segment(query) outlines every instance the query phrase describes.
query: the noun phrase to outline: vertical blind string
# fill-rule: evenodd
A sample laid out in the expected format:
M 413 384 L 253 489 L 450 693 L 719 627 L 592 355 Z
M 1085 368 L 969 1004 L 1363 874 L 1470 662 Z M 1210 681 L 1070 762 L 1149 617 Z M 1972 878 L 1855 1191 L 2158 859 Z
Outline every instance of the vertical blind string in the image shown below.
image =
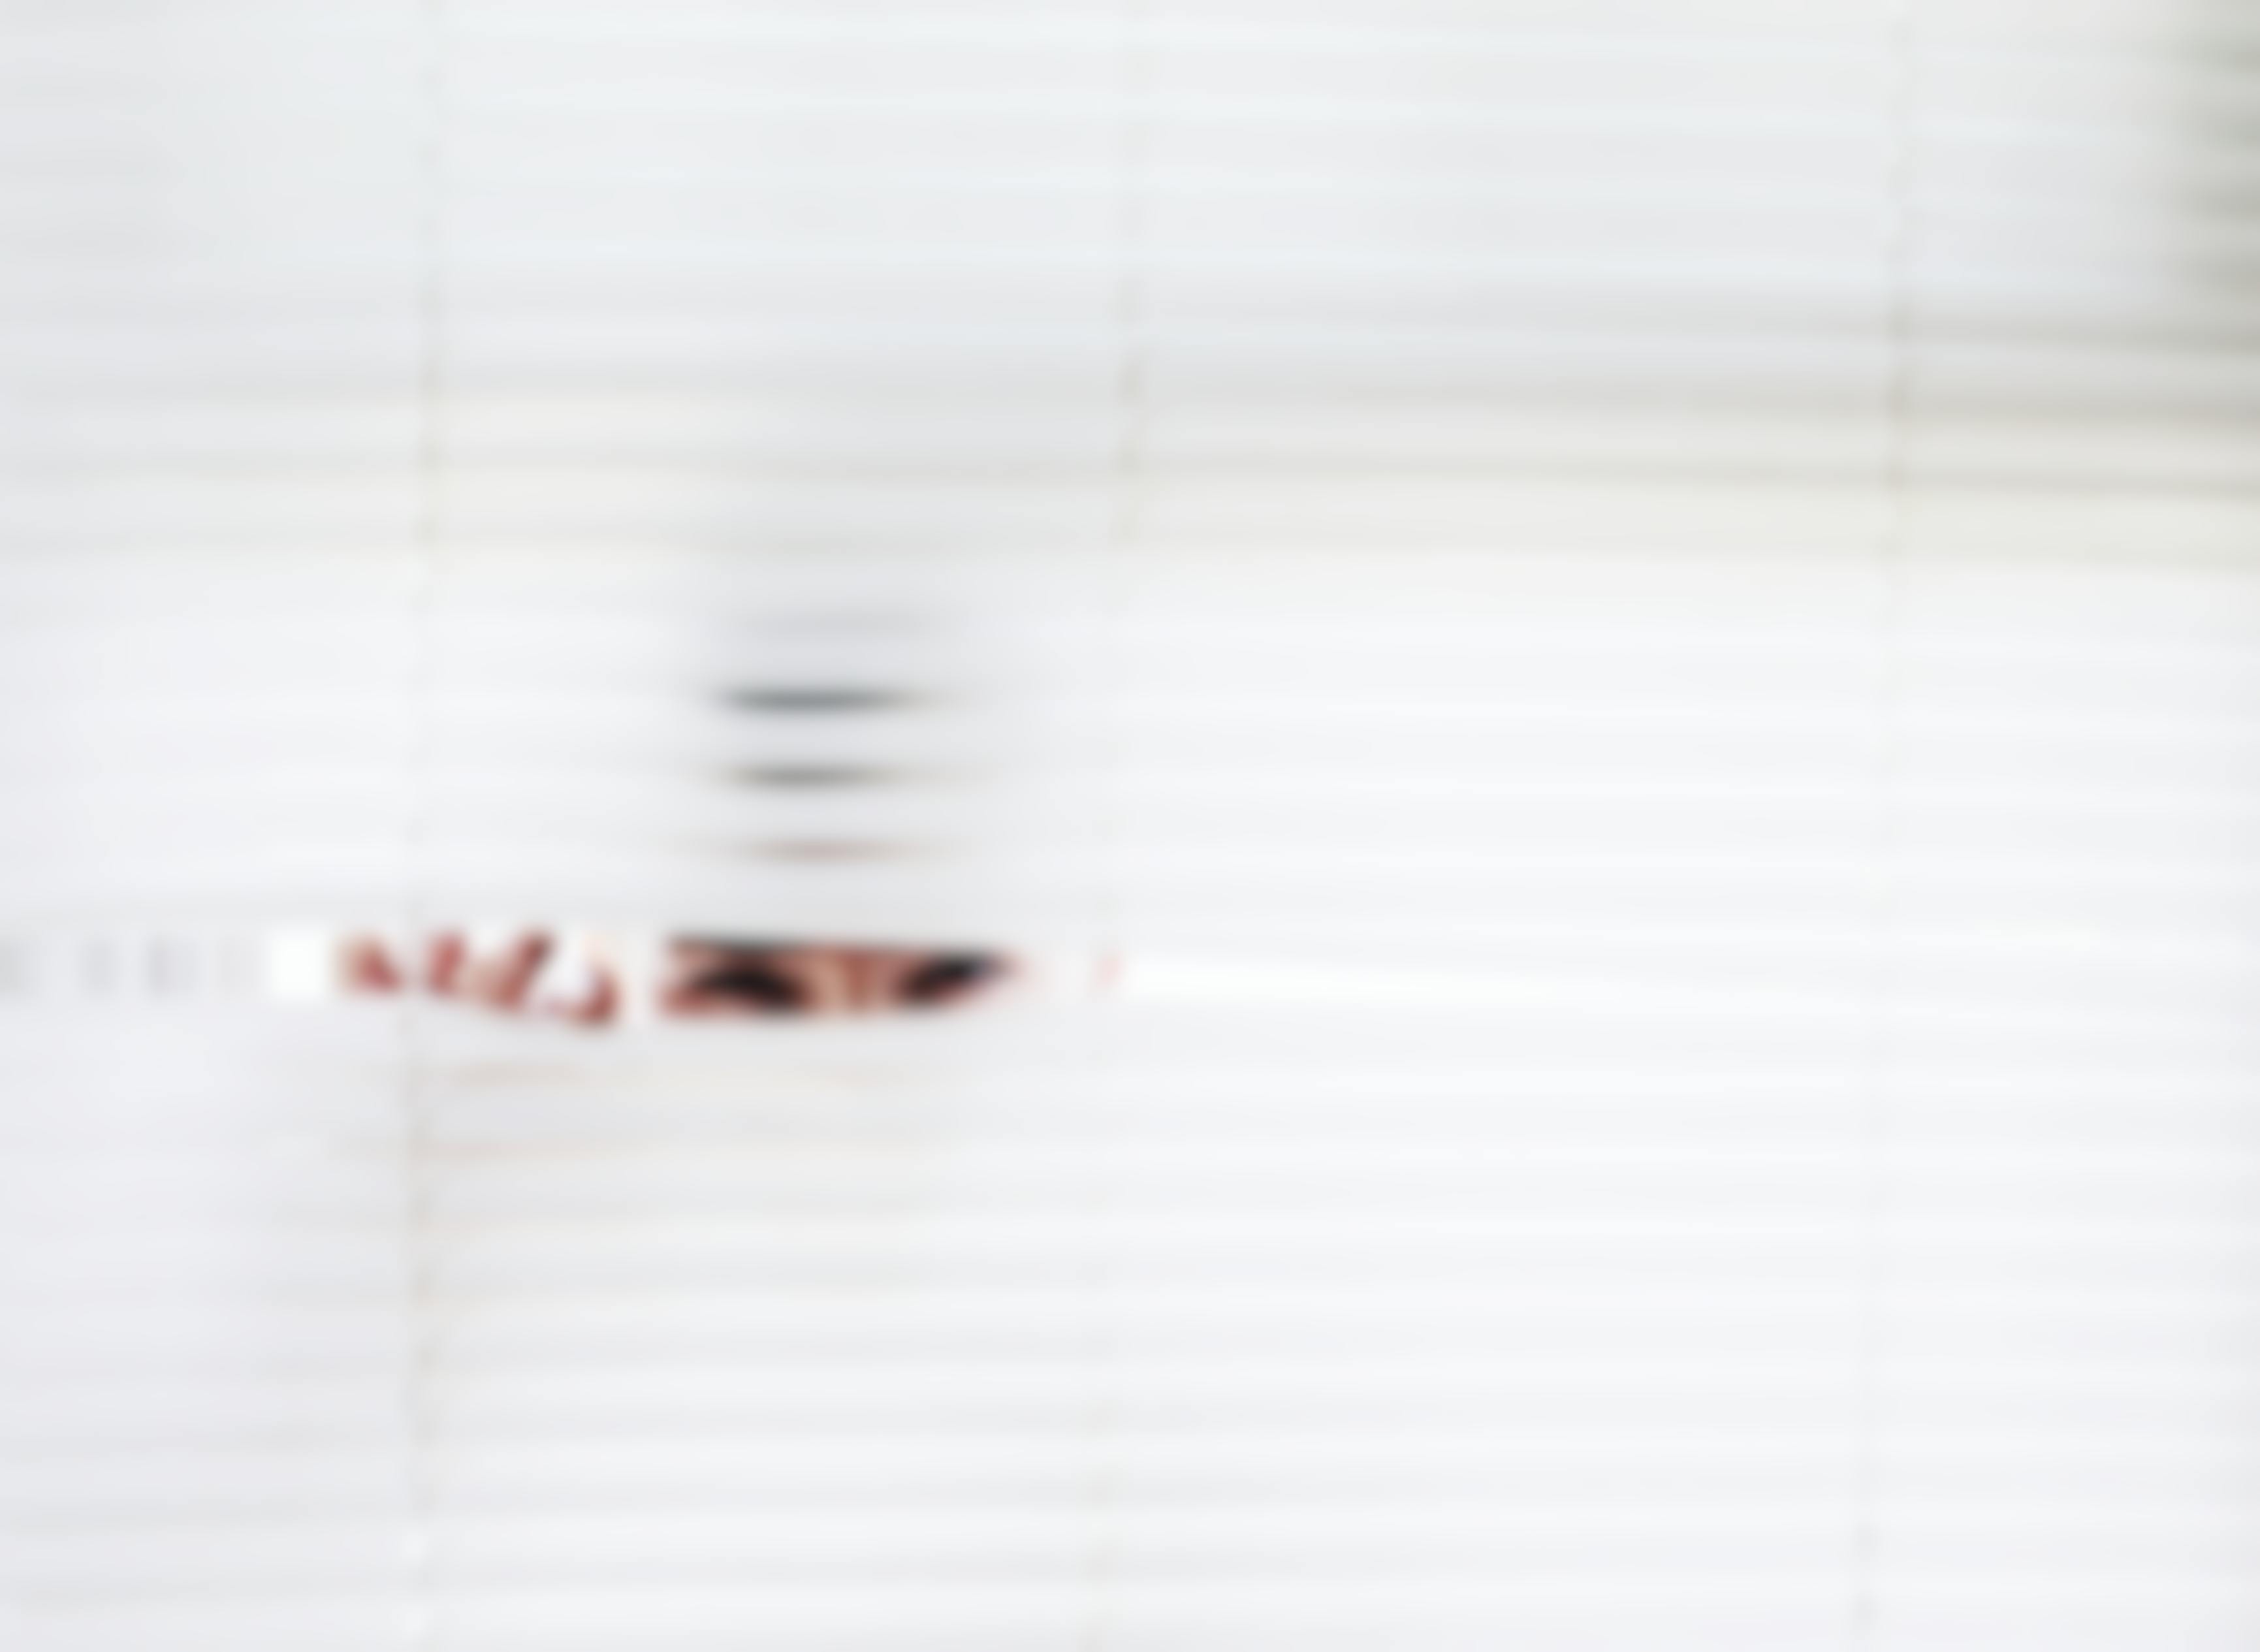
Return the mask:
M 1915 307 L 1921 53 L 1919 0 L 1901 0 L 1893 16 L 1885 58 L 1887 105 L 1883 241 L 1884 331 L 1878 526 L 1875 563 L 1875 686 L 1867 999 L 1856 1122 L 1855 1360 L 1850 1642 L 1853 1652 L 1871 1652 L 1882 1643 L 1883 1478 L 1890 1307 L 1892 1117 L 1899 1069 L 1898 1021 L 1901 963 L 1898 882 L 1903 836 L 1907 556 L 1912 526 L 1917 325 Z
M 1098 983 L 1101 993 L 1118 983 L 1123 961 L 1122 884 L 1126 867 L 1121 792 L 1125 783 L 1123 638 L 1134 554 L 1142 531 L 1148 484 L 1151 383 L 1148 239 L 1152 64 L 1148 0 L 1119 0 L 1118 61 L 1119 105 L 1115 162 L 1115 248 L 1111 311 L 1115 344 L 1108 513 L 1098 570 L 1097 670 L 1091 684 L 1097 704 L 1100 748 L 1090 759 L 1100 787 L 1099 843 L 1096 846 Z M 1091 1030 L 1093 1098 L 1111 1125 L 1093 1134 L 1086 1229 L 1085 1310 L 1091 1328 L 1091 1391 L 1086 1429 L 1089 1467 L 1085 1495 L 1090 1536 L 1084 1567 L 1085 1613 L 1079 1639 L 1080 1652 L 1101 1652 L 1111 1642 L 1119 1579 L 1119 1353 L 1117 1340 L 1112 1180 L 1116 1169 L 1112 1120 L 1119 1119 L 1111 1048 L 1103 1018 Z
M 418 0 L 417 111 L 414 520 L 408 614 L 409 689 L 405 819 L 399 912 L 407 969 L 418 971 L 430 921 L 424 889 L 431 852 L 439 610 L 446 576 L 447 181 L 448 126 L 447 0 Z M 397 1022 L 404 1310 L 402 1392 L 404 1491 L 403 1646 L 413 1652 L 433 1645 L 436 1628 L 436 1446 L 433 1412 L 437 1330 L 430 1163 L 432 1154 L 432 1077 L 419 992 L 400 993 Z

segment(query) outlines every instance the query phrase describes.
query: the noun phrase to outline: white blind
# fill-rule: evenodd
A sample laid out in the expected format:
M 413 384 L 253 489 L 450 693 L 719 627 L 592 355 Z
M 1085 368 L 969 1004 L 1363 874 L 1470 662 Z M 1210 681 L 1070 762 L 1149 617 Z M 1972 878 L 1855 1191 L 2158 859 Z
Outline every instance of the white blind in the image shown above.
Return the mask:
M 2255 688 L 2248 6 L 2121 0 L 1033 0 L 1005 5 L 488 0 L 6 0 L 8 551 L 0 559 L 0 1041 L 5 1043 L 6 1644 L 49 1652 L 132 1648 L 1433 1648 L 2225 1652 L 2254 1641 Z M 901 1025 L 523 1027 L 454 1008 L 311 1001 L 303 958 L 349 929 L 471 922 L 983 943 L 1041 966 L 1017 1005 Z

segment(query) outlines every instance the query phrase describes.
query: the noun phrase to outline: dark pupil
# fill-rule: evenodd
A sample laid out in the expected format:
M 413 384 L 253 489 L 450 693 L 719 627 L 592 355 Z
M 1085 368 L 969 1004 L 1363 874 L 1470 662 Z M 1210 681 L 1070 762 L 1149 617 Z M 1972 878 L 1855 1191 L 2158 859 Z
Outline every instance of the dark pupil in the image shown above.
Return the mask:
M 733 998 L 777 1009 L 795 1009 L 803 1006 L 804 995 L 799 986 L 789 977 L 768 967 L 755 962 L 732 962 L 698 976 L 692 990 L 699 996 Z
M 955 996 L 978 984 L 992 973 L 994 966 L 989 959 L 976 955 L 949 955 L 924 964 L 906 979 L 902 989 L 904 998 L 912 1003 L 933 1003 Z

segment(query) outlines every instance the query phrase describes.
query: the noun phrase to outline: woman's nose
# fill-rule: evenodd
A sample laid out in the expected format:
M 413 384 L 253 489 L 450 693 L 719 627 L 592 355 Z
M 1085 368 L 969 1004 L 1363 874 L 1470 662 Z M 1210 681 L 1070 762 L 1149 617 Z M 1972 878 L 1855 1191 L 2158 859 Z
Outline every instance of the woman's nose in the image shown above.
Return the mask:
M 805 948 L 789 955 L 788 967 L 804 995 L 802 1013 L 819 1016 L 839 1016 L 863 1012 L 872 1007 L 872 994 L 864 962 L 855 949 L 843 948 Z

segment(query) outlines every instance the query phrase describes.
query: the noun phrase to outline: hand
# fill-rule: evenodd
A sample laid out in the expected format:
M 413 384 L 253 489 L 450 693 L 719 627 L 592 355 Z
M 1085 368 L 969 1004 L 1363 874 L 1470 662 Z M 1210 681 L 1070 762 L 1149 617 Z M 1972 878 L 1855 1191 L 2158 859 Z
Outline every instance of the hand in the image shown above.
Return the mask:
M 498 950 L 476 954 L 461 931 L 444 931 L 426 944 L 419 969 L 411 965 L 406 953 L 372 935 L 356 935 L 343 943 L 339 972 L 345 991 L 356 996 L 384 996 L 412 990 L 511 1015 L 598 1028 L 614 1024 L 621 1012 L 623 995 L 620 970 L 607 959 L 582 955 L 570 961 L 576 980 L 562 982 L 543 977 L 557 954 L 556 941 L 547 931 L 531 931 L 515 937 Z

